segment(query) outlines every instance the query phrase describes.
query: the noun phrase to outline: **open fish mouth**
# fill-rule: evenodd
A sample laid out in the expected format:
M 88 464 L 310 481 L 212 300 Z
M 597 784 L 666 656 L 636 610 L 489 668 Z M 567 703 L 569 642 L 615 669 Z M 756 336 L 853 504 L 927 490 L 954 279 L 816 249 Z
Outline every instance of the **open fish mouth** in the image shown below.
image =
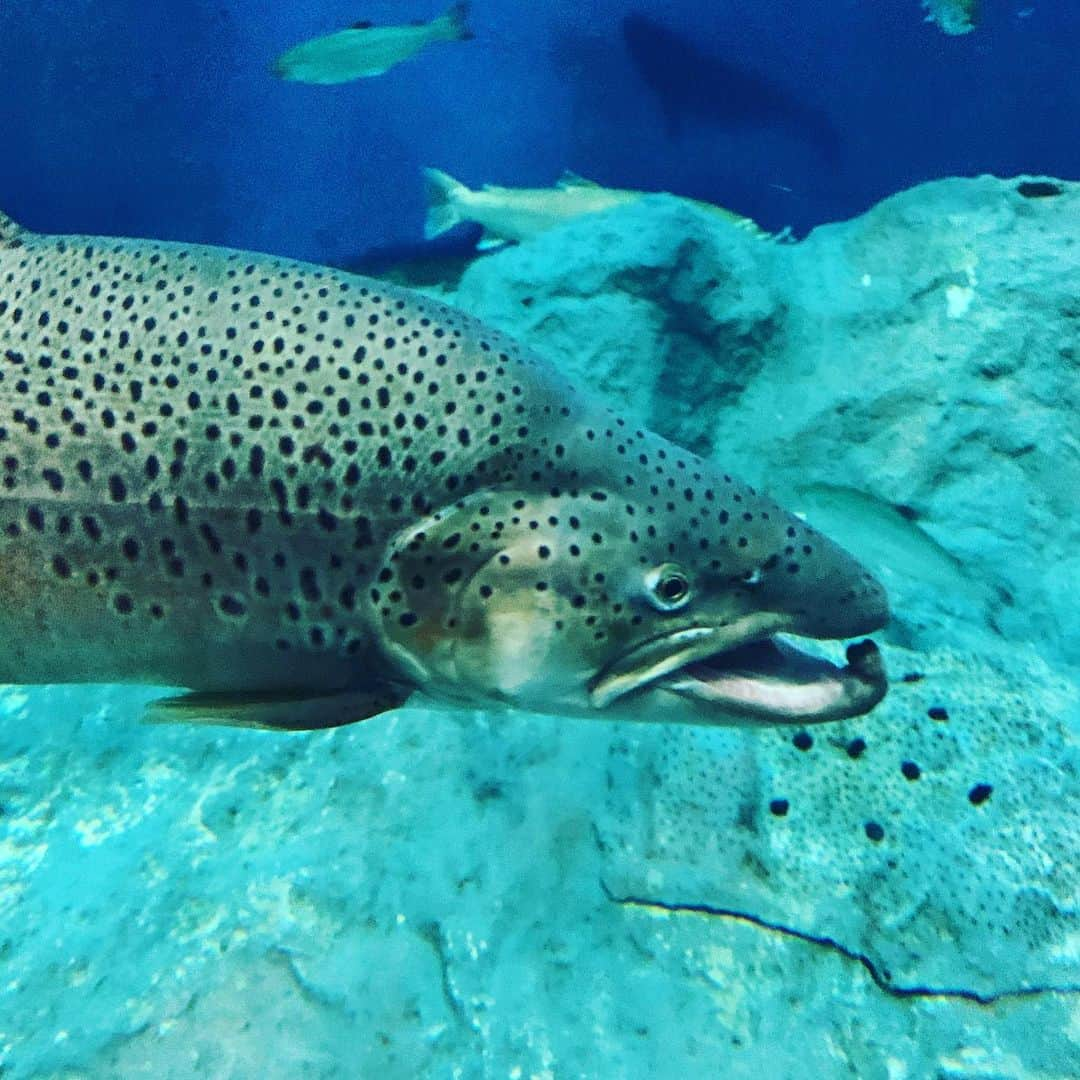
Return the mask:
M 708 628 L 692 628 L 647 644 L 621 658 L 594 681 L 589 697 L 595 707 L 603 707 L 636 692 L 663 689 L 687 699 L 699 713 L 702 707 L 748 722 L 773 723 L 815 723 L 865 714 L 882 700 L 887 690 L 887 677 L 876 643 L 867 639 L 848 645 L 844 667 L 805 652 L 771 634 L 727 648 L 718 648 L 717 632 Z

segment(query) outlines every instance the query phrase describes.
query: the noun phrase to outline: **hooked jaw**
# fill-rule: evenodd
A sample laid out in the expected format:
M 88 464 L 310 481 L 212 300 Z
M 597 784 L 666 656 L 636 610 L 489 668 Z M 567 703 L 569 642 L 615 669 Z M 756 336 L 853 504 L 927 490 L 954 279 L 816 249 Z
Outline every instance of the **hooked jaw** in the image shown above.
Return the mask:
M 590 685 L 590 703 L 598 710 L 625 703 L 630 708 L 647 693 L 661 691 L 675 696 L 687 707 L 687 719 L 695 722 L 801 724 L 843 719 L 867 713 L 884 698 L 888 680 L 877 646 L 867 638 L 847 647 L 844 667 L 799 650 L 784 633 L 807 633 L 798 620 L 773 612 L 756 612 L 727 625 L 683 627 L 639 645 L 607 667 Z M 878 603 L 865 606 L 859 616 L 842 625 L 843 636 L 853 636 L 881 628 L 889 617 L 883 591 Z M 814 637 L 825 638 L 827 633 L 809 631 Z
M 775 723 L 814 723 L 848 718 L 866 713 L 882 700 L 887 690 L 887 679 L 879 651 L 873 641 L 865 639 L 847 646 L 845 667 L 808 655 L 777 639 L 766 639 L 681 668 L 677 674 L 660 682 L 661 687 L 703 704 L 711 704 L 748 721 Z

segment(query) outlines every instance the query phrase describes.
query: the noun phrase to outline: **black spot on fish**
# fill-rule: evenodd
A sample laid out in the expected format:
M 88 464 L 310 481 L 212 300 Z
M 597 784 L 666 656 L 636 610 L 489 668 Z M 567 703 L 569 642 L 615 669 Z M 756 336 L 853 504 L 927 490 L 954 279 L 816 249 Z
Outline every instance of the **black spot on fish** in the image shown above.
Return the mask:
M 222 612 L 228 616 L 237 617 L 242 616 L 246 611 L 246 607 L 242 601 L 231 595 L 226 595 L 221 598 L 219 605 Z

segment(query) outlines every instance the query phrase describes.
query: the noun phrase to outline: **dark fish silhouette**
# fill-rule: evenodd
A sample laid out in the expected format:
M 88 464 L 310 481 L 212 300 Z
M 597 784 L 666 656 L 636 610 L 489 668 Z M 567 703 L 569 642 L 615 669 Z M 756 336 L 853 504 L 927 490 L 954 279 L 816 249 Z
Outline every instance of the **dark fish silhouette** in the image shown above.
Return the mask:
M 456 284 L 468 266 L 488 253 L 476 248 L 483 235 L 482 227 L 473 223 L 464 223 L 449 232 L 434 238 L 417 241 L 382 245 L 371 247 L 356 255 L 335 260 L 334 265 L 349 272 L 375 277 L 409 287 L 452 286 Z
M 837 156 L 840 146 L 839 134 L 826 114 L 798 100 L 792 92 L 761 75 L 704 52 L 693 42 L 644 15 L 635 13 L 622 20 L 623 36 L 633 62 L 643 80 L 658 98 L 666 119 L 669 136 L 679 136 L 688 118 L 732 129 L 762 127 L 783 130 L 808 141 L 828 158 Z
M 470 40 L 473 36 L 466 25 L 468 2 L 458 0 L 441 16 L 430 21 L 394 26 L 377 26 L 366 20 L 355 23 L 349 28 L 302 42 L 289 50 L 274 62 L 272 69 L 276 75 L 284 80 L 323 85 L 336 84 L 383 74 L 394 66 L 417 55 L 429 45 L 438 42 Z

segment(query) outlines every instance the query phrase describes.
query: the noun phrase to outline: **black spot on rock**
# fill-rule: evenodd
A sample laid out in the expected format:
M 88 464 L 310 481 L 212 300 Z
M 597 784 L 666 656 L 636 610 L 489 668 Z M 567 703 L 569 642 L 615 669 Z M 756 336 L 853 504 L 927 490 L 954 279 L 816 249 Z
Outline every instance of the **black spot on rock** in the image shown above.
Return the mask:
M 1063 188 L 1055 183 L 1043 180 L 1035 180 L 1033 181 L 1023 181 L 1018 184 L 1016 189 L 1024 198 L 1044 198 L 1058 196 L 1063 193 Z
M 860 737 L 856 737 L 849 741 L 845 748 L 847 755 L 853 759 L 859 759 L 868 747 L 865 740 Z

